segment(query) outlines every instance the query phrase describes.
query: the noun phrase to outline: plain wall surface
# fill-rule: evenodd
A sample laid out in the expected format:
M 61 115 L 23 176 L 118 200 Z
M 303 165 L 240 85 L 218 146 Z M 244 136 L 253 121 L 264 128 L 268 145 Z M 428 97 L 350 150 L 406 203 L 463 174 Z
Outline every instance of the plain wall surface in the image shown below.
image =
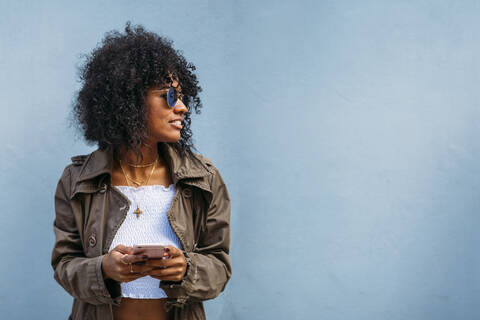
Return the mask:
M 447 320 L 480 319 L 480 260 L 477 246 L 480 239 L 479 104 L 480 2 L 473 1 L 78 1 L 0 1 L 0 103 L 1 109 L 0 201 L 2 205 L 0 229 L 0 313 L 4 319 L 67 319 L 73 299 L 54 281 L 50 258 L 53 242 L 53 196 L 59 177 L 73 155 L 89 153 L 97 148 L 77 139 L 67 120 L 78 84 L 76 68 L 82 60 L 79 54 L 90 53 L 108 30 L 122 30 L 127 20 L 144 25 L 147 29 L 171 38 L 187 59 L 197 65 L 204 107 L 201 115 L 193 115 L 194 142 L 201 153 L 213 160 L 225 179 L 232 201 L 232 243 L 233 276 L 224 293 L 206 304 L 207 319 Z

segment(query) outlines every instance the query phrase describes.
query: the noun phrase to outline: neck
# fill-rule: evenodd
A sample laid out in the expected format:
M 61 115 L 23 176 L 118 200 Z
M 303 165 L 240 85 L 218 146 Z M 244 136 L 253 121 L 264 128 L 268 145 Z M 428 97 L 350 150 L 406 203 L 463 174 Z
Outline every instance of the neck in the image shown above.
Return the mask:
M 127 164 L 136 165 L 145 165 L 153 163 L 157 159 L 158 155 L 157 144 L 153 144 L 151 145 L 146 145 L 141 147 L 138 156 L 131 150 L 127 150 L 124 146 L 120 147 L 115 154 L 115 160 L 122 160 L 122 165 L 129 165 Z
M 138 157 L 136 155 L 132 150 L 127 150 L 124 146 L 116 150 L 114 158 L 115 158 L 114 167 L 118 169 L 120 172 L 124 172 L 130 177 L 141 181 L 148 178 L 152 172 L 153 164 L 156 160 L 155 168 L 163 167 L 164 165 L 162 157 L 159 156 L 157 148 L 157 144 L 149 145 L 140 147 L 140 153 Z M 133 167 L 135 166 L 148 165 L 152 164 L 151 166 L 143 167 Z M 121 162 L 121 168 L 120 165 L 120 160 Z

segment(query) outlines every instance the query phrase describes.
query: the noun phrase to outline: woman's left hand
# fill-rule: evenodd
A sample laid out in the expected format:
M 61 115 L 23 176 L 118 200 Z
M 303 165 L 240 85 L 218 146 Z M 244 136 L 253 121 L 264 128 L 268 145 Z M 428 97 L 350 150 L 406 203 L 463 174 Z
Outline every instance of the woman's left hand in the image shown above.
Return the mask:
M 186 271 L 187 265 L 186 259 L 181 250 L 173 246 L 168 246 L 165 248 L 164 259 L 148 259 L 144 264 L 155 268 L 150 271 L 147 274 L 154 278 L 161 280 L 169 281 L 173 281 L 177 282 L 182 280 L 184 276 Z

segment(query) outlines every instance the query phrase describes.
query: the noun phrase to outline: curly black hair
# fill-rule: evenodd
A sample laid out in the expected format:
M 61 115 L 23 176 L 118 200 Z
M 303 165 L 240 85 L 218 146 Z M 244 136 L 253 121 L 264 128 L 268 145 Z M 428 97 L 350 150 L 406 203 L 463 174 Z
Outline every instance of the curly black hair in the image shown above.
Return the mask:
M 181 132 L 181 137 L 178 142 L 169 144 L 182 154 L 193 150 L 190 113 L 193 108 L 198 115 L 202 106 L 199 94 L 202 90 L 194 73 L 195 69 L 194 65 L 186 61 L 181 52 L 173 48 L 172 41 L 147 30 L 141 25 L 132 26 L 128 21 L 123 34 L 115 30 L 107 32 L 102 42 L 94 49 L 90 55 L 86 55 L 86 60 L 79 70 L 79 76 L 82 86 L 74 100 L 73 113 L 74 124 L 89 144 L 97 143 L 99 148 L 103 150 L 111 145 L 114 149 L 124 145 L 127 150 L 131 150 L 139 157 L 140 147 L 144 146 L 147 138 L 147 114 L 144 100 L 148 89 L 154 86 L 170 84 L 177 80 L 185 97 L 184 102 L 188 110 L 184 115 L 184 123 Z

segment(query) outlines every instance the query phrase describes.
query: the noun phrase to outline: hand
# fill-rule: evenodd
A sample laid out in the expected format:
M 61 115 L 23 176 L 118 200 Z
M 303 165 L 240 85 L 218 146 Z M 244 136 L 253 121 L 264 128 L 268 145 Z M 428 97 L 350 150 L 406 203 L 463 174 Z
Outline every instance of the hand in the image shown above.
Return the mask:
M 181 250 L 173 246 L 167 246 L 165 249 L 164 258 L 156 259 L 150 259 L 146 261 L 145 265 L 152 268 L 147 274 L 154 278 L 161 280 L 169 281 L 173 281 L 177 282 L 182 280 L 186 272 L 187 264 L 186 259 Z
M 112 279 L 118 282 L 128 282 L 144 276 L 154 268 L 146 265 L 145 261 L 149 258 L 141 253 L 135 255 L 131 254 L 134 248 L 125 246 L 120 244 L 113 249 L 107 254 L 104 257 L 102 261 L 102 269 L 105 279 Z

